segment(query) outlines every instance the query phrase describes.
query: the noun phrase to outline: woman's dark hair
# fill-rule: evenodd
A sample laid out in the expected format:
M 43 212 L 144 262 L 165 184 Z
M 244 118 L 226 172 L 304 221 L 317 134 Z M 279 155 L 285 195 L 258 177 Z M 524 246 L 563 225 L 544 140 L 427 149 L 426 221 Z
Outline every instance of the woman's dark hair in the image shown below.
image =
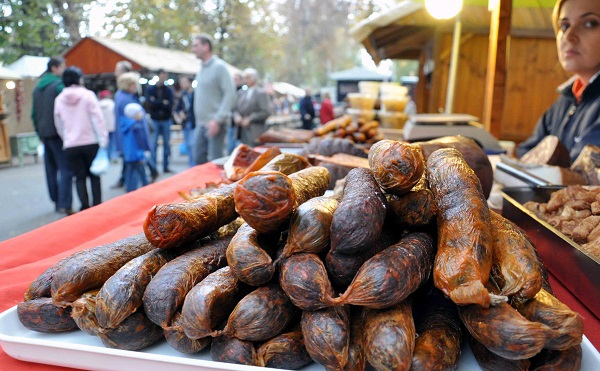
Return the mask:
M 80 68 L 72 66 L 73 67 L 67 67 L 64 72 L 62 78 L 65 87 L 68 87 L 72 85 L 77 85 L 81 84 L 81 79 L 83 76 L 83 74 Z

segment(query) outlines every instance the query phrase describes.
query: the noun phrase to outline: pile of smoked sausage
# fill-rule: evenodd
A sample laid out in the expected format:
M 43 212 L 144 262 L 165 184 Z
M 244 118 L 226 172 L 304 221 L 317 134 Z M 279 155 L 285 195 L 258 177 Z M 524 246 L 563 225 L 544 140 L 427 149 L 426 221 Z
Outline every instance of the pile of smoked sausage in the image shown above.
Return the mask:
M 163 338 L 178 352 L 195 353 L 209 346 L 214 361 L 297 370 L 315 360 L 329 370 L 443 370 L 457 368 L 462 341 L 468 341 L 478 362 L 486 370 L 580 369 L 583 320 L 551 294 L 544 268 L 527 236 L 514 224 L 488 209 L 480 180 L 455 145 L 437 143 L 435 152 L 426 144 L 413 144 L 385 140 L 374 143 L 369 153 L 369 168 L 355 168 L 348 174 L 342 196 L 323 196 L 330 180 L 326 168 L 309 165 L 304 157 L 285 153 L 239 181 L 211 191 L 195 199 L 180 203 L 157 205 L 148 214 L 142 234 L 77 253 L 52 266 L 32 283 L 18 307 L 19 320 L 30 330 L 60 333 L 78 328 L 100 339 L 108 347 L 138 351 Z

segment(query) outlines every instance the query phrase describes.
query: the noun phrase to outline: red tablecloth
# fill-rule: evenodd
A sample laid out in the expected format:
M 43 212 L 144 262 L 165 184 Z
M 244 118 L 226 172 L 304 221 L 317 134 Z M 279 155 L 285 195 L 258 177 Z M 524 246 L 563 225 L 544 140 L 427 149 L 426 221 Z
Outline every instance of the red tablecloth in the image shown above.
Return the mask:
M 80 213 L 73 215 L 4 242 L 0 244 L 0 311 L 7 310 L 23 300 L 23 295 L 30 282 L 50 266 L 62 258 L 80 250 L 108 243 L 141 232 L 147 212 L 156 204 L 182 201 L 177 191 L 186 191 L 194 187 L 202 186 L 207 182 L 220 180 L 220 169 L 211 163 L 189 169 L 172 177 L 111 200 Z M 585 334 L 596 348 L 600 349 L 600 321 L 559 282 L 551 276 L 551 284 L 557 297 L 574 310 L 581 314 L 585 323 Z M 15 360 L 0 350 L 0 369 L 13 371 L 30 370 L 67 370 L 67 368 L 37 364 Z
M 62 258 L 80 250 L 116 241 L 122 238 L 142 232 L 145 218 L 149 210 L 156 204 L 183 201 L 177 191 L 187 191 L 191 188 L 202 186 L 207 182 L 220 180 L 221 169 L 213 164 L 205 164 L 191 169 L 164 180 L 108 201 L 90 209 L 62 219 L 33 231 L 0 243 L 0 312 L 7 310 L 23 300 L 23 294 L 33 279 L 50 266 Z M 67 368 L 37 364 L 15 360 L 0 350 L 0 369 L 13 371 L 28 370 L 67 370 Z

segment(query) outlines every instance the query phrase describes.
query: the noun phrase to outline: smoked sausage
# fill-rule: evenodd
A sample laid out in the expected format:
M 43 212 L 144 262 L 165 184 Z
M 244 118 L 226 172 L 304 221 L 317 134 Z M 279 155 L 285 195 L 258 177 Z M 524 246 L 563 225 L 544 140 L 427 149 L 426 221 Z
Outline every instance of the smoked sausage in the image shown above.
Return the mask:
M 459 305 L 476 304 L 488 307 L 491 301 L 490 294 L 484 286 L 489 278 L 492 262 L 492 240 L 490 228 L 490 213 L 487 202 L 482 193 L 479 180 L 473 171 L 467 164 L 459 151 L 452 148 L 442 148 L 432 153 L 427 160 L 428 181 L 434 197 L 438 211 L 437 221 L 438 235 L 438 246 L 433 273 L 435 286 L 444 292 L 455 303 Z
M 151 321 L 164 328 L 168 326 L 173 316 L 182 304 L 188 292 L 199 282 L 211 273 L 226 265 L 225 251 L 232 237 L 227 236 L 203 245 L 199 244 L 197 248 L 186 253 L 174 259 L 163 266 L 147 285 L 143 298 L 144 309 Z
M 54 303 L 59 306 L 67 306 L 89 290 L 98 288 L 121 267 L 134 258 L 144 254 L 155 248 L 145 237 L 142 233 L 122 239 L 113 243 L 96 247 L 78 252 L 69 257 L 52 275 L 51 290 Z
M 400 195 L 408 192 L 414 187 L 423 175 L 425 168 L 425 162 L 419 147 L 409 143 L 391 140 L 380 140 L 371 146 L 368 157 L 369 165 L 377 182 L 383 191 L 387 193 Z
M 320 166 L 308 168 L 287 176 L 281 172 L 265 171 L 252 172 L 239 181 L 234 192 L 236 210 L 249 226 L 261 233 L 270 233 L 280 231 L 287 226 L 292 214 L 298 206 L 312 198 L 323 195 L 328 187 L 330 179 L 329 171 L 325 168 Z
M 334 213 L 330 231 L 331 249 L 344 254 L 358 254 L 367 250 L 376 243 L 383 228 L 386 214 L 386 200 L 373 175 L 371 170 L 363 168 L 355 168 L 348 173 L 342 199 Z

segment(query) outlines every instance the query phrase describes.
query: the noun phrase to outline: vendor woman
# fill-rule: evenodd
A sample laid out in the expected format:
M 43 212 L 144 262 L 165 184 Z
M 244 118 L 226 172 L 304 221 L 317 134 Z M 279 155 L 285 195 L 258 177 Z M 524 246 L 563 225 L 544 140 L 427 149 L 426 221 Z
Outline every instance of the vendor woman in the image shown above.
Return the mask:
M 553 11 L 552 19 L 555 30 L 558 55 L 559 60 L 564 70 L 574 74 L 574 82 L 561 91 L 558 99 L 544 114 L 538 122 L 533 135 L 520 145 L 517 150 L 517 156 L 521 156 L 538 144 L 543 138 L 549 135 L 556 135 L 569 151 L 572 162 L 587 144 L 600 145 L 600 0 L 558 0 Z

